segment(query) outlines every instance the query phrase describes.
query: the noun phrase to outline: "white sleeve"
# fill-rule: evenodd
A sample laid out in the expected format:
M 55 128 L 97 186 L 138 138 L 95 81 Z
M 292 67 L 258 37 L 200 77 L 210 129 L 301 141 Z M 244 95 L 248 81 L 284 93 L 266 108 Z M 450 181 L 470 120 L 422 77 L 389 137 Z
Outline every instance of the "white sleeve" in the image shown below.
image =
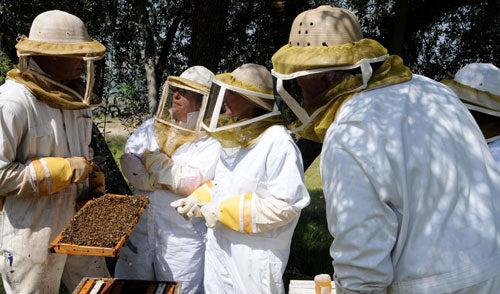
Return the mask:
M 20 112 L 2 105 L 0 107 L 0 171 L 0 196 L 26 196 L 36 194 L 36 185 L 31 176 L 28 165 L 20 162 L 16 162 L 16 153 L 26 131 L 27 118 L 20 114 Z
M 276 140 L 272 145 L 266 161 L 267 184 L 270 194 L 279 199 L 283 200 L 292 205 L 298 212 L 310 203 L 310 197 L 304 182 L 304 173 L 301 155 L 297 147 L 289 135 L 286 135 L 285 140 Z
M 339 286 L 338 293 L 386 293 L 387 287 L 393 282 L 393 269 L 391 257 L 391 252 L 396 242 L 398 225 L 397 216 L 387 203 L 383 202 L 376 193 L 370 180 L 370 175 L 361 168 L 359 162 L 346 151 L 338 148 L 323 148 L 321 168 L 323 188 L 325 194 L 327 219 L 330 232 L 334 238 L 330 251 L 333 261 L 336 282 Z
M 146 169 L 141 160 L 141 156 L 146 150 L 151 151 L 156 151 L 158 148 L 154 136 L 154 117 L 145 121 L 128 139 L 124 149 L 124 153 L 120 159 L 121 167 L 123 174 L 134 187 L 143 191 L 155 191 L 153 184 Z
M 220 152 L 220 144 L 214 139 L 208 136 L 196 142 L 190 143 L 190 150 L 182 157 L 188 157 L 181 161 L 174 160 L 170 163 L 164 162 L 163 167 L 158 169 L 158 171 L 162 170 L 158 176 L 159 183 L 166 185 L 175 193 L 182 196 L 187 196 L 204 183 L 213 179 L 215 172 L 215 168 L 219 158 Z
M 252 193 L 246 193 L 229 198 L 221 203 L 220 214 L 220 221 L 234 230 L 246 233 L 256 233 L 268 231 L 285 225 L 290 222 L 298 216 L 301 209 L 307 206 L 310 201 L 310 197 L 304 183 L 303 167 L 300 152 L 297 147 L 293 142 L 290 136 L 275 129 L 271 129 L 267 137 L 271 140 L 266 157 L 265 167 L 267 187 L 266 196 L 259 194 L 259 190 Z
M 142 123 L 132 135 L 128 138 L 124 149 L 124 153 L 131 153 L 141 157 L 145 151 L 155 151 L 159 150 L 156 140 L 154 136 L 154 125 L 155 121 L 154 118 L 150 118 Z
M 120 159 L 121 168 L 124 175 L 133 186 L 137 189 L 148 192 L 154 191 L 155 189 L 150 177 L 140 158 L 136 155 L 132 153 L 124 153 Z

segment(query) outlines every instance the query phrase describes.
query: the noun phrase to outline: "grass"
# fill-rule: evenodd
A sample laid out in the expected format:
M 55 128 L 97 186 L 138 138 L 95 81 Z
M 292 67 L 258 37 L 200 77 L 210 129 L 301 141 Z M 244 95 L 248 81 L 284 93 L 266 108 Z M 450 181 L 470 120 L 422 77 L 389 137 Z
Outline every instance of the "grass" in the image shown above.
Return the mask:
M 127 136 L 117 135 L 107 135 L 106 137 L 106 141 L 111 152 L 120 169 L 121 169 L 120 158 L 123 154 L 124 152 L 124 148 L 127 140 Z

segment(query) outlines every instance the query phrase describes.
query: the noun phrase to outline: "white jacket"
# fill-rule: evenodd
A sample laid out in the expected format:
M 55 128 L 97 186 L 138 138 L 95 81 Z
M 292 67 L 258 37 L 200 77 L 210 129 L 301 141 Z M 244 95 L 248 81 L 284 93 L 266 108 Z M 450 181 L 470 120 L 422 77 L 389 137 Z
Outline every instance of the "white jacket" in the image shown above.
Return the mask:
M 321 161 L 322 180 L 327 204 L 327 215 L 330 232 L 335 238 L 331 248 L 336 279 L 341 289 L 366 293 L 440 293 L 457 291 L 500 275 L 500 171 L 490 153 L 479 128 L 468 110 L 447 87 L 427 78 L 415 75 L 411 81 L 359 94 L 344 104 L 325 136 Z
M 489 144 L 489 147 L 491 152 L 493 156 L 493 157 L 499 166 L 500 168 L 500 139 L 495 141 L 494 141 Z
M 288 259 L 292 236 L 299 217 L 299 215 L 283 226 L 265 232 L 248 234 L 235 231 L 218 222 L 214 229 L 209 229 L 207 233 L 207 247 L 205 257 L 205 288 L 207 293 L 284 293 L 282 278 Z M 243 193 L 255 193 L 264 198 L 272 197 L 286 201 L 298 212 L 309 204 L 310 198 L 304 183 L 302 162 L 300 152 L 283 126 L 273 126 L 266 130 L 254 144 L 247 148 L 223 148 L 219 162 L 216 169 L 211 202 L 217 203 Z
M 25 86 L 8 79 L 0 88 L 0 195 L 5 197 L 3 210 L 0 214 L 0 243 L 1 253 L 4 259 L 0 264 L 0 272 L 7 292 L 26 293 L 57 293 L 67 255 L 49 253 L 48 246 L 75 213 L 75 201 L 79 195 L 88 192 L 88 182 L 81 184 L 74 183 L 54 195 L 42 197 L 38 195 L 34 173 L 30 172 L 28 165 L 29 160 L 36 157 L 54 157 L 89 156 L 89 146 L 91 139 L 92 120 L 90 110 L 61 110 L 49 107 L 35 98 Z M 72 282 L 65 282 L 66 286 L 71 289 L 85 276 L 109 276 L 103 258 L 96 258 L 96 263 L 90 263 L 91 258 L 70 257 L 83 260 L 73 266 L 73 274 L 68 277 Z M 7 263 L 9 254 L 13 257 L 12 267 Z
M 146 195 L 150 200 L 148 207 L 130 235 L 130 245 L 121 249 L 115 272 L 115 277 L 132 279 L 182 281 L 182 293 L 203 293 L 203 275 L 206 227 L 203 218 L 194 218 L 190 221 L 185 221 L 169 203 L 182 198 L 168 190 L 157 190 L 150 192 L 140 191 L 141 187 L 148 186 L 145 166 L 141 163 L 140 159 L 145 151 L 160 151 L 154 135 L 154 117 L 142 124 L 127 141 L 124 152 L 132 154 L 138 158 L 135 162 L 129 159 L 122 159 L 122 171 L 136 188 L 135 194 Z M 195 141 L 182 144 L 174 153 L 171 158 L 175 165 L 183 166 L 182 173 L 173 175 L 179 179 L 175 181 L 180 183 L 180 190 L 193 190 L 204 183 L 213 179 L 216 165 L 220 151 L 220 144 L 213 138 L 207 136 Z

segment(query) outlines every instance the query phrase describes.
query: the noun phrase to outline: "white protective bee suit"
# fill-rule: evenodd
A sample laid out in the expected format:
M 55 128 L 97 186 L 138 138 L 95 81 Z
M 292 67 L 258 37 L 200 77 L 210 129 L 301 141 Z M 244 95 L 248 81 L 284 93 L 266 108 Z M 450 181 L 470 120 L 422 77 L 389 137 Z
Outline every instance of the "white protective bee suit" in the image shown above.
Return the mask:
M 150 199 L 150 203 L 129 237 L 128 245 L 122 248 L 115 272 L 116 278 L 169 281 L 182 281 L 181 293 L 204 293 L 203 282 L 206 227 L 202 218 L 194 218 L 190 221 L 183 218 L 170 206 L 171 202 L 184 198 L 205 182 L 212 180 L 214 176 L 215 166 L 218 160 L 220 151 L 220 145 L 215 139 L 205 136 L 193 141 L 184 143 L 173 152 L 171 159 L 172 165 L 157 173 L 168 174 L 174 183 L 161 182 L 168 185 L 168 190 L 158 185 L 141 161 L 143 154 L 150 151 L 159 152 L 160 148 L 155 137 L 155 119 L 151 118 L 143 123 L 127 141 L 121 162 L 123 172 L 132 185 L 136 188 L 135 194 L 145 195 Z M 204 84 L 210 85 L 212 77 Z M 194 113 L 188 115 L 188 125 L 191 117 Z M 202 67 L 198 66 L 189 69 Z
M 292 26 L 289 43 L 273 55 L 274 74 L 277 79 L 277 91 L 302 123 L 302 128 L 297 130 L 299 135 L 313 137 L 323 144 L 320 166 L 329 229 L 334 239 L 330 251 L 333 261 L 336 293 L 496 293 L 500 286 L 500 172 L 474 119 L 454 93 L 442 84 L 421 76 L 413 75 L 398 56 L 387 54 L 387 50 L 376 41 L 362 38 L 361 28 L 354 14 L 348 10 L 325 6 L 299 13 Z M 286 81 L 296 79 L 301 87 L 305 105 L 317 108 L 300 108 L 286 87 Z M 322 84 L 326 86 L 315 96 L 306 96 Z
M 75 214 L 76 199 L 80 196 L 87 196 L 89 188 L 87 178 L 79 183 L 67 181 L 64 183 L 58 182 L 59 169 L 68 168 L 66 158 L 77 157 L 89 157 L 89 145 L 91 141 L 92 120 L 90 108 L 73 110 L 53 108 L 41 101 L 23 84 L 11 79 L 8 73 L 6 81 L 0 88 L 0 178 L 0 195 L 3 199 L 3 208 L 0 212 L 0 248 L 1 252 L 0 271 L 4 287 L 7 293 L 58 293 L 61 279 L 69 291 L 73 290 L 84 276 L 110 277 L 103 257 L 72 256 L 50 253 L 48 247 L 51 242 Z M 56 25 L 58 17 L 80 20 L 74 16 L 60 11 L 51 11 L 46 14 Z M 31 59 L 28 70 L 44 73 Z M 39 177 L 46 174 L 45 182 Z M 53 166 L 54 162 L 62 165 Z M 17 69 L 11 70 L 17 73 Z
M 451 91 L 438 83 L 424 77 L 414 75 L 412 81 L 359 94 L 345 104 L 326 134 L 322 152 L 321 165 L 322 184 L 327 202 L 327 215 L 330 232 L 335 236 L 331 249 L 337 279 L 345 289 L 375 293 L 487 293 L 500 288 L 500 232 L 500 198 L 500 170 L 496 165 L 478 127 L 470 114 Z M 483 287 L 474 285 L 484 283 Z
M 237 195 L 252 193 L 251 214 L 252 218 L 250 226 L 272 222 L 264 218 L 259 220 L 259 205 L 266 209 L 265 201 L 271 201 L 276 198 L 289 204 L 297 213 L 283 225 L 263 232 L 255 233 L 256 227 L 244 232 L 244 224 L 238 232 L 219 222 L 213 229 L 208 229 L 205 259 L 205 286 L 207 293 L 285 293 L 282 279 L 288 260 L 292 236 L 300 215 L 300 210 L 309 204 L 310 198 L 303 181 L 303 168 L 300 152 L 283 126 L 272 126 L 249 148 L 236 147 L 232 148 L 224 148 L 216 168 L 211 202 L 220 203 Z M 275 219 L 287 218 L 279 214 L 289 213 L 289 207 L 282 207 L 277 204 Z M 243 217 L 236 222 L 244 222 Z
M 265 67 L 254 64 L 244 64 L 231 73 L 217 75 L 210 93 L 220 93 L 215 97 L 211 97 L 213 105 L 220 105 L 227 99 L 228 89 L 239 94 L 245 103 L 261 109 L 261 115 L 247 119 L 229 120 L 227 114 L 218 113 L 225 110 L 216 106 L 207 109 L 214 109 L 208 125 L 204 125 L 208 132 L 220 142 L 223 147 L 215 172 L 214 180 L 197 189 L 186 201 L 194 200 L 201 205 L 200 210 L 208 226 L 205 260 L 205 293 L 285 293 L 282 278 L 288 260 L 292 236 L 300 215 L 300 211 L 309 204 L 310 198 L 304 183 L 302 162 L 300 152 L 283 126 L 272 95 L 272 76 Z M 227 118 L 229 123 L 222 125 Z M 180 200 L 177 204 L 186 204 Z M 185 212 L 182 208 L 178 212 Z

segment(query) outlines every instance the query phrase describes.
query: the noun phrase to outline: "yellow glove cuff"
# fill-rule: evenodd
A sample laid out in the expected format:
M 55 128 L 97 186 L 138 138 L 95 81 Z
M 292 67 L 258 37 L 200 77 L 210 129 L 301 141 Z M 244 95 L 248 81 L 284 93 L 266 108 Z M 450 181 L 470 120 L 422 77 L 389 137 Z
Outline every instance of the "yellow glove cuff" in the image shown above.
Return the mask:
M 213 183 L 210 181 L 204 184 L 196 189 L 191 195 L 196 197 L 203 203 L 210 202 L 212 197 L 212 193 Z
M 221 202 L 220 206 L 219 219 L 220 222 L 230 228 L 230 229 L 244 233 L 251 233 L 255 232 L 254 223 L 252 216 L 252 203 L 253 193 L 246 193 L 225 200 Z
M 57 193 L 71 184 L 72 174 L 72 169 L 68 160 L 61 157 L 46 157 L 44 158 L 36 158 L 31 161 L 30 166 L 34 172 L 36 179 L 38 190 L 40 196 L 48 196 Z

